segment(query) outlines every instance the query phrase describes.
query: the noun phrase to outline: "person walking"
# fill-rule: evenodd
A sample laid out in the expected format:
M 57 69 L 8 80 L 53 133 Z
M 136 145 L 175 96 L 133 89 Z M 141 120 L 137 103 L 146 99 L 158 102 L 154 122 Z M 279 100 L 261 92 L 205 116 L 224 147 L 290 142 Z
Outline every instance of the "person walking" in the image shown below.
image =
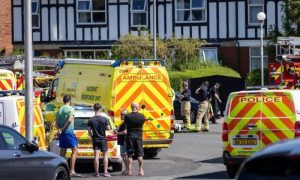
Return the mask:
M 56 115 L 56 122 L 55 124 L 58 131 L 59 142 L 60 152 L 60 156 L 65 157 L 68 148 L 71 148 L 72 152 L 70 162 L 70 176 L 75 177 L 81 177 L 81 175 L 76 173 L 75 170 L 75 165 L 78 153 L 77 147 L 78 143 L 77 139 L 74 132 L 74 111 L 75 111 L 73 107 L 71 107 L 71 98 L 68 94 L 63 97 L 63 102 L 64 104 L 59 110 Z
M 220 118 L 220 112 L 219 103 L 221 104 L 222 102 L 219 95 L 219 91 L 220 85 L 219 83 L 215 83 L 213 87 L 212 87 L 210 91 L 212 100 L 211 99 L 211 103 L 213 108 L 213 112 L 214 118 L 212 122 L 214 123 L 218 123 L 215 120 Z
M 190 121 L 190 120 L 191 103 L 190 102 L 191 92 L 188 88 L 188 83 L 186 82 L 185 81 L 182 85 L 183 89 L 180 96 L 179 97 L 181 101 L 181 115 L 182 115 L 184 119 L 183 119 L 185 126 L 186 129 L 190 129 L 191 122 Z
M 143 163 L 144 150 L 143 149 L 143 140 L 142 136 L 143 130 L 143 126 L 145 122 L 145 118 L 143 114 L 139 113 L 139 104 L 137 103 L 132 103 L 131 106 L 132 112 L 126 115 L 125 116 L 125 122 L 127 129 L 126 131 L 127 135 L 126 144 L 128 159 L 128 175 L 131 176 L 132 174 L 132 169 L 131 167 L 133 154 L 137 157 L 139 165 L 139 174 L 137 175 L 144 176 Z
M 120 144 L 121 157 L 122 155 L 123 162 L 125 166 L 125 169 L 122 173 L 123 175 L 128 174 L 128 166 L 127 162 L 128 160 L 126 150 L 126 140 L 125 136 L 127 133 L 126 128 L 127 130 L 126 125 L 124 121 L 125 115 L 128 114 L 128 111 L 125 109 L 121 111 L 121 124 L 117 131 L 116 129 L 115 132 L 116 136 L 117 134 L 117 142 L 119 146 Z
M 108 160 L 107 149 L 108 151 L 106 136 L 106 130 L 110 130 L 109 121 L 107 117 L 103 115 L 102 108 L 102 107 L 99 103 L 95 103 L 97 104 L 94 104 L 95 116 L 92 117 L 88 122 L 88 131 L 89 135 L 92 139 L 93 143 L 94 156 L 94 160 L 95 176 L 97 177 L 101 176 L 99 174 L 99 151 L 101 151 L 103 155 L 104 174 L 103 175 L 104 177 L 108 177 L 112 176 L 108 173 Z
M 206 131 L 209 131 L 209 121 L 208 114 L 209 102 L 208 91 L 209 83 L 208 81 L 204 81 L 202 84 L 195 92 L 198 96 L 199 102 L 199 107 L 197 113 L 195 126 L 195 130 L 199 132 L 202 130 Z M 204 128 L 202 129 L 202 120 L 204 117 Z

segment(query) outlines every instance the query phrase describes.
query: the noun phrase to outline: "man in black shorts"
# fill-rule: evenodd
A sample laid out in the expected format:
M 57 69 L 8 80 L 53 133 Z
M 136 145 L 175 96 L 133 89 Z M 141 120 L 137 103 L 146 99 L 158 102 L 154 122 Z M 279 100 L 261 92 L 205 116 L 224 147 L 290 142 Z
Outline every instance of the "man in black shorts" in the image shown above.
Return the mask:
M 128 175 L 131 176 L 132 174 L 131 169 L 132 159 L 133 155 L 137 156 L 139 164 L 139 175 L 142 176 L 144 175 L 143 164 L 143 158 L 144 154 L 143 147 L 143 143 L 142 134 L 143 130 L 142 130 L 145 120 L 145 119 L 144 115 L 138 112 L 139 108 L 139 104 L 137 103 L 132 103 L 131 106 L 132 112 L 126 115 L 125 116 L 125 122 L 127 129 L 127 135 L 126 144 L 128 159 Z
M 108 160 L 107 151 L 106 130 L 110 130 L 109 121 L 108 119 L 102 111 L 102 106 L 98 103 L 94 104 L 95 116 L 90 119 L 88 123 L 88 129 L 89 135 L 92 139 L 93 140 L 94 158 L 95 176 L 99 177 L 99 151 L 100 149 L 103 155 L 104 172 L 103 176 L 106 177 L 110 177 L 110 175 L 108 172 Z

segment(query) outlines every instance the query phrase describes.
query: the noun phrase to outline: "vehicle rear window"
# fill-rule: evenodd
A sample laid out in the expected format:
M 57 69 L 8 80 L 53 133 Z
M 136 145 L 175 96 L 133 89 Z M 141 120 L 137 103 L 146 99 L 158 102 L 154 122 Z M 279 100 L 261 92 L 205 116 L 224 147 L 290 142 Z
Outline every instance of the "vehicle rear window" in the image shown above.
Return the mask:
M 74 120 L 74 130 L 88 130 L 88 121 L 91 119 L 88 117 L 75 117 Z M 112 130 L 110 120 L 109 122 L 110 127 Z

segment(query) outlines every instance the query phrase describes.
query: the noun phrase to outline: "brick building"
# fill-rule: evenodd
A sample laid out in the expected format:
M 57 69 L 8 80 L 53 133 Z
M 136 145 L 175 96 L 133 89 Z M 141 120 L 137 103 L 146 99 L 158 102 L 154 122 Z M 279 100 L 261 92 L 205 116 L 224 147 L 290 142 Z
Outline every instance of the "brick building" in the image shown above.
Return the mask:
M 0 8 L 1 6 L 0 15 L 0 54 L 9 53 L 11 52 L 13 47 L 12 43 L 12 8 L 11 3 L 13 3 L 9 0 L 0 0 Z

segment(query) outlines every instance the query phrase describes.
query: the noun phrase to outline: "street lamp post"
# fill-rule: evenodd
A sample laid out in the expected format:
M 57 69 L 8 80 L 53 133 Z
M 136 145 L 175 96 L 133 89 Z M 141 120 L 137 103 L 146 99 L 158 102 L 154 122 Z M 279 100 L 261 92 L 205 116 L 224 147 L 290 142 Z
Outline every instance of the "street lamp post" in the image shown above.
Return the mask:
M 260 23 L 260 44 L 261 66 L 261 87 L 265 86 L 264 85 L 264 65 L 263 58 L 264 54 L 263 49 L 263 38 L 264 34 L 263 29 L 264 21 L 266 17 L 266 14 L 264 12 L 260 12 L 257 14 L 257 18 Z
M 157 9 L 156 8 L 156 0 L 153 0 L 153 59 L 157 59 L 157 51 L 156 53 L 157 49 L 156 42 L 157 41 L 156 38 L 157 40 L 156 33 L 157 28 L 156 25 L 156 13 Z

